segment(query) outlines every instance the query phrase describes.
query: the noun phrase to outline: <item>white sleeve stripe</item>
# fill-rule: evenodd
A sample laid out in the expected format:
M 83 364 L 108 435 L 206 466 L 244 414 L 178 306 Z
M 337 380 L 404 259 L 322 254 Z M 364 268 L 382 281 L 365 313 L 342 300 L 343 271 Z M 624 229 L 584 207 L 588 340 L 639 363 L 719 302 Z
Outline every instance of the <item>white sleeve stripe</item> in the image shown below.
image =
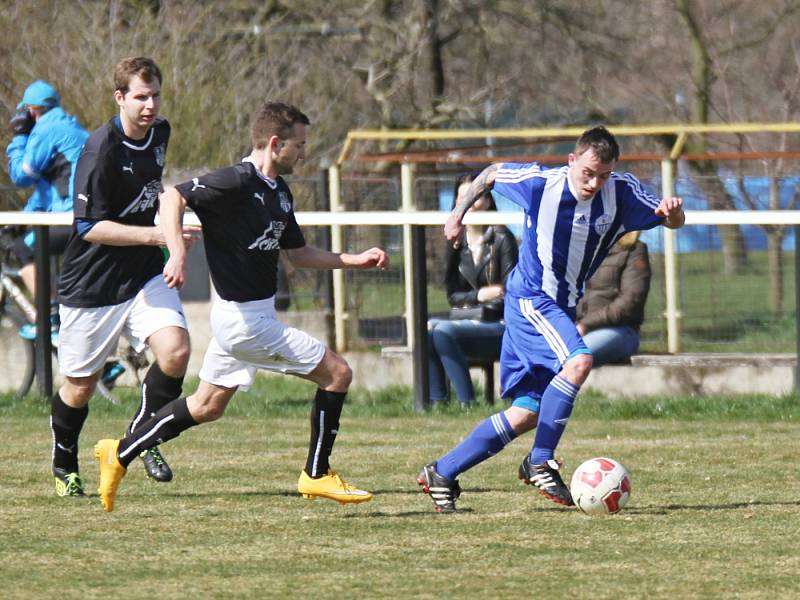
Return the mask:
M 542 177 L 548 179 L 560 176 L 560 170 L 554 169 L 542 170 L 538 164 L 533 167 L 522 169 L 501 169 L 497 171 L 495 181 L 503 183 L 515 183 L 536 177 Z
M 625 173 L 621 177 L 628 185 L 636 198 L 642 203 L 655 209 L 659 205 L 660 201 L 646 191 L 638 180 L 629 173 Z

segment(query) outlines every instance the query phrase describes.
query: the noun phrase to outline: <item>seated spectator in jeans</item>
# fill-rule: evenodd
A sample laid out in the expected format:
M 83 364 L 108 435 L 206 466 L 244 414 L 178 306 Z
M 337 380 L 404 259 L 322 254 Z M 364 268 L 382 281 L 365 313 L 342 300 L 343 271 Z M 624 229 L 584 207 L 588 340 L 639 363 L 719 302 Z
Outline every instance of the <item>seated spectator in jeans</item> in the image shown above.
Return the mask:
M 446 378 L 450 380 L 460 403 L 465 406 L 474 402 L 475 394 L 468 367 L 468 358 L 498 360 L 504 331 L 503 302 L 506 278 L 518 261 L 518 249 L 516 239 L 505 226 L 467 225 L 456 249 L 447 243 L 445 285 L 449 303 L 452 307 L 450 320 L 434 319 L 429 320 L 429 395 L 432 402 L 448 400 Z M 487 193 L 471 206 L 470 211 L 497 210 L 491 194 Z M 466 193 L 474 176 L 467 175 L 459 178 L 456 185 L 456 200 Z
M 639 329 L 644 319 L 644 309 L 650 285 L 651 273 L 647 247 L 644 243 L 638 240 L 639 232 L 635 231 L 627 234 L 618 240 L 586 286 L 584 295 L 577 307 L 577 328 L 592 353 L 594 367 L 610 363 L 628 362 L 631 356 L 637 352 L 639 347 Z

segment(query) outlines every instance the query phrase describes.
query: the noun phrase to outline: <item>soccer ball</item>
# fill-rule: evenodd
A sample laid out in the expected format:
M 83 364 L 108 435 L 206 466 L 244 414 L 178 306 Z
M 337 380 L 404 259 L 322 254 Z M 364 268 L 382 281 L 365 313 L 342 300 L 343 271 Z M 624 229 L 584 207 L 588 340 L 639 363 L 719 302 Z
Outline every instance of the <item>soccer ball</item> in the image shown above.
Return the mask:
M 581 511 L 587 514 L 613 514 L 619 512 L 627 503 L 630 497 L 631 489 L 630 475 L 623 465 L 612 459 L 598 456 L 581 464 L 574 472 L 571 480 L 570 489 L 575 504 Z

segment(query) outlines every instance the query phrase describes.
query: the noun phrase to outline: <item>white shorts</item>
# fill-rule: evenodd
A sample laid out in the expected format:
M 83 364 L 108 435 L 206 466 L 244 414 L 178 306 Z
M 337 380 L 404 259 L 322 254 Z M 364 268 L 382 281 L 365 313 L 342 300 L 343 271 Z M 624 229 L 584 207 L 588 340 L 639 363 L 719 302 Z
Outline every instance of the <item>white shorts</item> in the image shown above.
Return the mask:
M 84 377 L 100 371 L 108 358 L 116 352 L 120 336 L 124 334 L 135 351 L 143 350 L 150 335 L 166 327 L 173 326 L 188 329 L 177 290 L 168 287 L 160 274 L 148 281 L 142 289 L 131 299 L 118 305 L 88 308 L 59 306 L 61 325 L 59 335 L 58 360 L 61 376 Z
M 258 369 L 275 372 L 305 375 L 313 371 L 323 358 L 326 348 L 322 342 L 302 331 L 288 326 L 277 320 L 273 298 L 248 302 L 232 302 L 217 298 L 214 302 L 210 316 L 212 339 L 206 351 L 199 377 L 205 382 L 226 387 L 239 387 L 246 390 L 252 383 Z

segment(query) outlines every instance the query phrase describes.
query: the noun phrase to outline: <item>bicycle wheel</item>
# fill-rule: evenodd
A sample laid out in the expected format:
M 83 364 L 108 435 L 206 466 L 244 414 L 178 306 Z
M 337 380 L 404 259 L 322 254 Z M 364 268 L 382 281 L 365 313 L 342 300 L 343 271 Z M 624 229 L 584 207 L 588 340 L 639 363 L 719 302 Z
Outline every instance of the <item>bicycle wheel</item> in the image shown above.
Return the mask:
M 5 311 L 0 314 L 0 372 L 8 374 L 7 388 L 14 391 L 17 397 L 25 396 L 30 390 L 35 376 L 35 354 L 33 342 L 22 338 L 19 334 L 20 327 L 27 322 L 15 309 L 6 307 Z

